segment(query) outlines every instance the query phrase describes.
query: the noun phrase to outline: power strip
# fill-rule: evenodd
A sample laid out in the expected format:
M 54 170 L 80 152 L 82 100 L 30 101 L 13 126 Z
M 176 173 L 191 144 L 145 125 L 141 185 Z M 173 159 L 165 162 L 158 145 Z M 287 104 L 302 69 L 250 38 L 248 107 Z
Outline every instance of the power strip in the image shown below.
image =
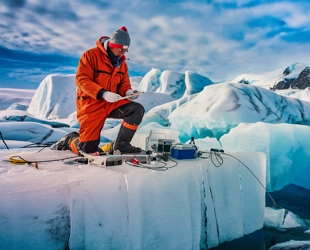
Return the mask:
M 94 163 L 92 164 L 100 165 L 103 167 L 111 166 L 122 165 L 122 160 L 123 160 L 121 155 L 116 155 L 98 156 L 94 156 L 86 153 L 80 150 L 79 152 L 83 155 L 83 157 L 87 159 L 89 164 Z
M 134 158 L 138 160 L 140 163 L 149 164 L 150 164 L 151 160 L 151 156 L 149 155 L 133 154 L 124 154 L 122 155 L 121 156 L 123 161 L 129 161 Z

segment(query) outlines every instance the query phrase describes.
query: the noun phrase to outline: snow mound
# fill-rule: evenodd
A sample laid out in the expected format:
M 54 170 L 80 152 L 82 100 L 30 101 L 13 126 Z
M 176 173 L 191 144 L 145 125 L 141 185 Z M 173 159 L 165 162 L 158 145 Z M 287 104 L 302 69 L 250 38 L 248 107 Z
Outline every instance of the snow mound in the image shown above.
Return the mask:
M 285 97 L 277 94 L 267 89 L 256 86 L 237 83 L 224 83 L 220 84 L 214 84 L 206 87 L 194 98 L 175 109 L 168 117 L 171 129 L 180 131 L 180 140 L 184 142 L 192 136 L 196 138 L 213 137 L 218 139 L 242 122 L 253 123 L 257 122 L 276 123 L 285 123 L 310 125 L 310 103 L 293 98 Z
M 310 141 L 304 136 L 310 133 L 310 127 L 308 126 L 285 124 L 270 124 L 260 122 L 252 124 L 242 123 L 220 139 L 222 146 L 225 151 L 250 152 L 263 152 L 267 156 L 266 169 L 266 182 L 268 191 L 272 191 L 279 190 L 289 183 L 292 183 L 295 178 L 301 175 L 309 184 L 310 178 L 308 174 L 310 162 Z
M 169 95 L 174 99 L 178 99 L 182 97 L 191 95 L 202 91 L 205 86 L 212 84 L 212 81 L 206 77 L 190 71 L 186 71 L 184 74 L 170 70 L 161 71 L 154 68 L 146 74 L 141 81 L 138 90 L 142 92 L 152 92 L 163 93 Z
M 286 79 L 294 79 L 298 77 L 298 76 L 304 68 L 308 66 L 307 64 L 303 63 L 295 63 L 291 65 L 284 69 L 279 69 L 274 71 L 268 72 L 264 72 L 252 74 L 242 74 L 238 76 L 230 82 L 237 83 L 242 82 L 257 86 L 258 86 L 269 89 L 271 88 L 277 83 Z
M 75 105 L 76 94 L 75 75 L 63 75 L 53 74 L 47 76 L 40 84 L 33 97 L 27 111 L 37 117 L 49 119 L 63 119 L 68 117 L 72 113 L 76 110 L 76 103 Z

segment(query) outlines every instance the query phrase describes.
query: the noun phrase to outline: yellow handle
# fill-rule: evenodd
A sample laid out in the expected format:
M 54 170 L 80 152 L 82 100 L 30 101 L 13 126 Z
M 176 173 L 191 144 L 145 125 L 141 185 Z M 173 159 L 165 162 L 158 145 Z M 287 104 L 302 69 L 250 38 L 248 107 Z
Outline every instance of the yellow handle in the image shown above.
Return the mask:
M 27 161 L 19 156 L 11 156 L 9 159 L 10 163 L 15 164 L 23 164 L 28 163 Z
M 9 162 L 13 164 L 24 164 L 29 163 L 27 164 L 32 165 L 37 169 L 39 169 L 38 164 L 38 162 L 31 162 L 27 161 L 21 157 L 19 156 L 12 156 L 9 158 Z

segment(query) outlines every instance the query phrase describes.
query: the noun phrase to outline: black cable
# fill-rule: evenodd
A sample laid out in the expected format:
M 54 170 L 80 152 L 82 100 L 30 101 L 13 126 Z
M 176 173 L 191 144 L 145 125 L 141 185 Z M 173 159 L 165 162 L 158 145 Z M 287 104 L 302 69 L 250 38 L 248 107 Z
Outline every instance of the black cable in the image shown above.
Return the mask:
M 283 209 L 285 209 L 280 206 L 276 204 L 276 203 L 270 194 L 267 190 L 266 188 L 256 176 L 249 168 L 249 167 L 240 160 L 232 155 L 225 153 L 223 153 L 223 154 L 231 157 L 235 159 L 240 162 L 243 166 L 247 168 L 248 170 L 255 178 L 259 183 L 265 190 L 265 191 L 272 201 L 273 202 L 273 206 L 278 207 Z
M 221 153 L 215 152 L 212 154 L 211 155 L 211 160 L 213 164 L 217 167 L 220 167 L 223 163 L 224 162 L 222 156 L 219 154 Z M 218 164 L 215 164 L 214 160 L 213 159 L 213 155 L 215 156 L 215 160 L 216 159 Z
M 21 148 L 28 148 L 39 147 L 43 147 L 43 149 L 42 149 L 38 152 L 42 151 L 45 147 L 49 147 L 55 143 L 56 142 L 50 142 L 45 144 L 39 143 L 32 143 L 28 145 L 20 147 Z M 4 144 L 9 151 L 9 148 L 6 143 L 0 130 L 0 136 Z
M 162 158 L 163 161 L 167 162 L 169 159 L 167 155 L 168 154 L 163 153 Z
M 221 167 L 219 166 L 223 165 L 224 160 L 223 159 L 221 155 L 219 154 L 222 152 L 216 151 L 211 151 L 209 152 L 200 152 L 203 153 L 209 153 L 209 156 L 205 157 L 199 156 L 199 158 L 205 159 L 209 159 L 209 157 L 212 163 L 215 167 Z M 216 159 L 217 163 L 215 163 L 215 162 Z M 214 156 L 215 158 L 215 159 L 214 161 Z
M 166 162 L 170 160 L 171 161 L 175 163 L 175 165 L 167 167 L 166 168 L 168 169 L 173 168 L 178 165 L 177 161 L 174 160 L 169 157 L 168 154 L 167 154 L 164 152 L 161 158 L 163 159 L 161 161 L 159 161 L 165 165 L 163 166 L 167 166 L 167 163 Z
M 1 131 L 0 130 L 0 135 L 3 142 L 8 150 L 9 150 L 9 148 L 6 143 L 2 135 Z
M 174 162 L 175 164 L 175 165 L 168 167 L 168 169 L 176 167 L 178 164 L 178 162 L 172 159 L 170 158 L 172 157 L 168 157 L 167 155 L 167 157 L 169 160 Z
M 49 147 L 55 143 L 56 142 L 51 142 L 47 143 L 44 143 L 46 144 L 40 143 L 33 143 L 26 145 L 20 148 L 33 148 L 38 147 L 42 147 L 46 148 L 44 147 Z
M 215 167 L 217 167 L 221 166 L 224 162 L 222 157 L 221 154 L 231 157 L 235 159 L 241 163 L 254 177 L 264 189 L 265 191 L 272 201 L 273 202 L 273 206 L 285 209 L 278 205 L 277 205 L 275 201 L 267 190 L 266 188 L 256 176 L 250 169 L 249 167 L 240 160 L 232 155 L 225 153 L 224 154 L 224 150 L 212 149 L 208 152 L 202 152 L 201 150 L 201 153 L 209 153 L 209 155 L 208 157 L 204 157 L 200 156 L 199 158 L 205 159 L 209 159 L 211 156 L 211 161 Z M 216 165 L 212 157 L 213 153 L 216 157 L 217 162 L 218 160 L 219 165 Z
M 21 147 L 22 148 L 33 148 L 42 147 L 42 149 L 40 149 L 37 153 L 41 152 L 43 150 L 47 147 L 49 147 L 55 143 L 56 142 L 50 142 L 45 144 L 41 143 L 32 143 L 28 145 Z

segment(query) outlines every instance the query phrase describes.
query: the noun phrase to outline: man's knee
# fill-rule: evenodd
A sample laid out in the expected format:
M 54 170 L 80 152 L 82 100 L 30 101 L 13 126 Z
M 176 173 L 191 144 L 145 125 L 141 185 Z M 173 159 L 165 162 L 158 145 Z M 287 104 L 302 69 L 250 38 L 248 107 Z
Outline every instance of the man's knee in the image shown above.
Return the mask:
M 140 124 L 144 115 L 145 110 L 143 106 L 143 105 L 139 104 L 141 103 L 132 102 L 132 113 L 130 117 L 128 117 L 128 123 L 135 124 Z
M 138 115 L 139 113 L 139 116 L 143 117 L 144 115 L 145 110 L 143 106 L 144 105 L 142 105 L 139 103 L 135 103 L 136 105 L 136 111 Z

